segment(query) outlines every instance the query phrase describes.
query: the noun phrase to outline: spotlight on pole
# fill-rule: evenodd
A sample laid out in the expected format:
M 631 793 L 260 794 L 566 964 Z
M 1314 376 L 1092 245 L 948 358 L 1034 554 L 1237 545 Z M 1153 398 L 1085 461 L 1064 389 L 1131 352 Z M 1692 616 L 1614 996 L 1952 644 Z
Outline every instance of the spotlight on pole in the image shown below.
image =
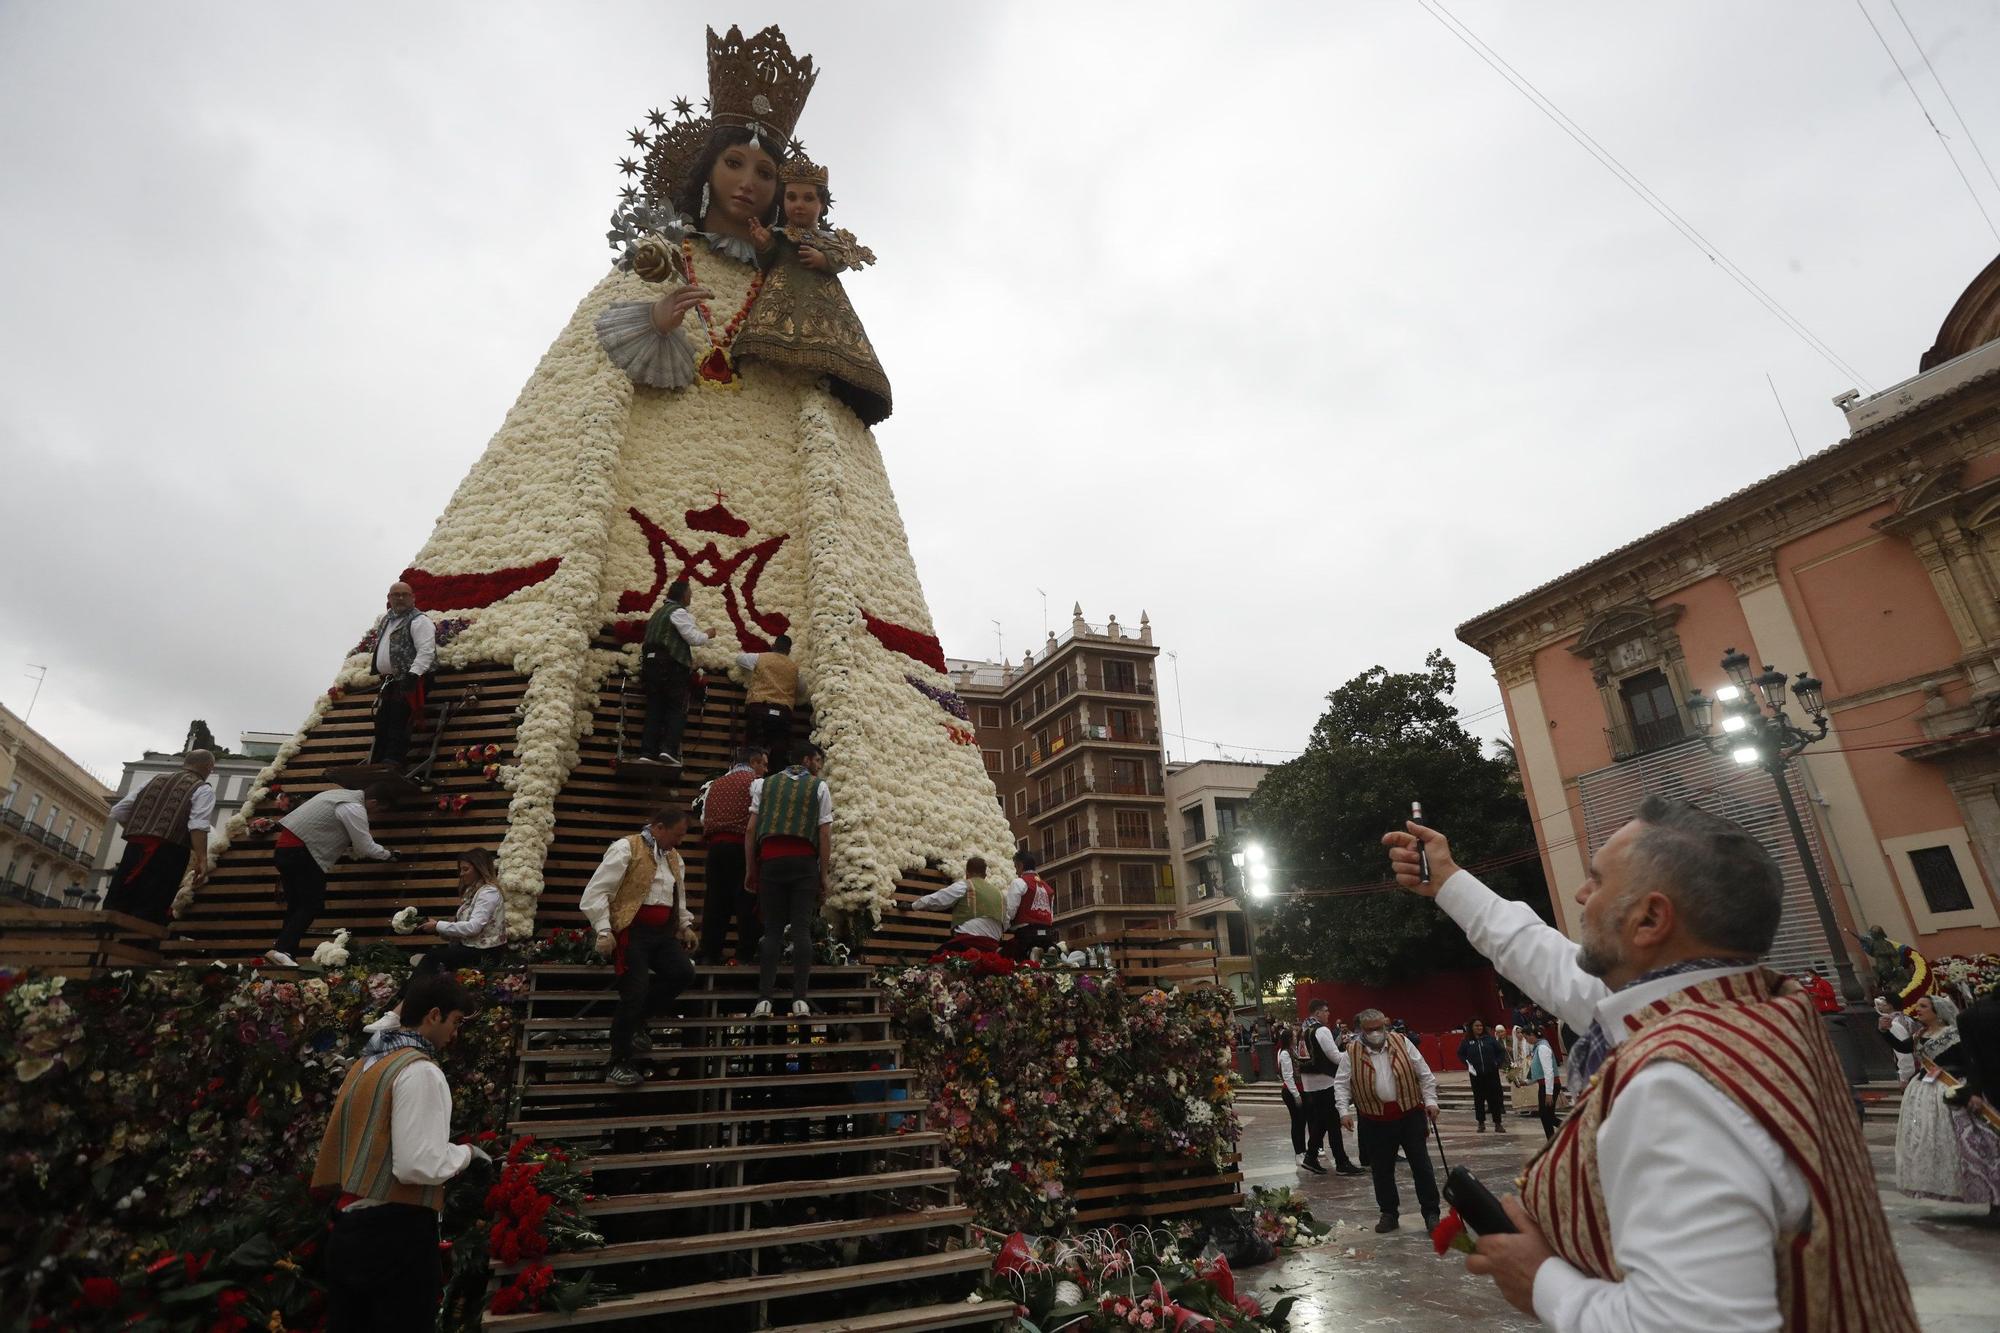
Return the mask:
M 1732 756 L 1739 765 L 1750 766 L 1758 764 L 1761 759 L 1761 753 L 1756 746 L 1742 746 L 1734 750 Z

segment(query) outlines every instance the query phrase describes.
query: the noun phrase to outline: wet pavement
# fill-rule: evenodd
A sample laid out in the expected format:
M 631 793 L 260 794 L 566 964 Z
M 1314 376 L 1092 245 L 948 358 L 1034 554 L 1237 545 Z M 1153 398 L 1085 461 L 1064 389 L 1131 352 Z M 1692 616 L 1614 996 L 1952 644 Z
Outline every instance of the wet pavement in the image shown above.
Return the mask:
M 1439 1259 L 1422 1229 L 1406 1165 L 1399 1167 L 1403 1230 L 1378 1237 L 1373 1229 L 1378 1217 L 1369 1176 L 1314 1176 L 1294 1166 L 1284 1106 L 1239 1101 L 1245 1186 L 1300 1186 L 1311 1200 L 1315 1216 L 1336 1229 L 1317 1245 L 1243 1273 L 1248 1286 L 1263 1293 L 1297 1295 L 1290 1326 L 1297 1333 L 1347 1333 L 1354 1329 L 1409 1333 L 1534 1330 L 1540 1322 L 1515 1312 L 1501 1300 L 1490 1281 L 1465 1274 L 1462 1254 Z M 1953 1333 L 2000 1333 L 2000 1230 L 1983 1224 L 1985 1208 L 1908 1199 L 1893 1190 L 1893 1124 L 1870 1124 L 1868 1136 L 1894 1238 L 1925 1329 Z M 1538 1123 L 1509 1121 L 1507 1135 L 1477 1134 L 1470 1111 L 1446 1108 L 1439 1122 L 1445 1153 L 1502 1193 L 1545 1140 Z

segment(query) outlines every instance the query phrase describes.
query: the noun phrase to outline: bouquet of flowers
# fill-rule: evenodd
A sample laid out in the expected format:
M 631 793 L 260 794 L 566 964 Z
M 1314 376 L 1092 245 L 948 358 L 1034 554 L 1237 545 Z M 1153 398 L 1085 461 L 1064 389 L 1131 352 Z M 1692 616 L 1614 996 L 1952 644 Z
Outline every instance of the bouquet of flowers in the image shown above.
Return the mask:
M 408 935 L 414 933 L 418 925 L 425 917 L 415 906 L 407 906 L 394 915 L 389 922 L 392 928 L 398 935 Z
M 976 1296 L 982 1300 L 1010 1301 L 1029 1327 L 1066 1330 L 1209 1329 L 1230 1333 L 1285 1329 L 1293 1296 L 1268 1306 L 1256 1296 L 1239 1291 L 1228 1260 L 1212 1250 L 1189 1259 L 1170 1233 L 1141 1228 L 1133 1230 L 1099 1231 L 1075 1237 L 1031 1237 L 1021 1233 L 988 1243 L 996 1252 L 995 1264 Z
M 311 962 L 323 968 L 334 969 L 346 966 L 349 961 L 349 952 L 346 946 L 352 935 L 347 929 L 340 929 L 332 939 L 320 943 L 311 954 Z

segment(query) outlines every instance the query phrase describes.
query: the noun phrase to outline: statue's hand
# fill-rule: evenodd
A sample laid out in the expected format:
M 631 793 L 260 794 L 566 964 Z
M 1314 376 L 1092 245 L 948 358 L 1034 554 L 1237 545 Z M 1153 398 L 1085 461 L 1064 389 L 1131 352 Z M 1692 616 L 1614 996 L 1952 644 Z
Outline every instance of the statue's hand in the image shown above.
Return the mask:
M 633 271 L 647 282 L 661 282 L 674 273 L 671 251 L 664 239 L 650 234 L 633 244 L 631 255 Z

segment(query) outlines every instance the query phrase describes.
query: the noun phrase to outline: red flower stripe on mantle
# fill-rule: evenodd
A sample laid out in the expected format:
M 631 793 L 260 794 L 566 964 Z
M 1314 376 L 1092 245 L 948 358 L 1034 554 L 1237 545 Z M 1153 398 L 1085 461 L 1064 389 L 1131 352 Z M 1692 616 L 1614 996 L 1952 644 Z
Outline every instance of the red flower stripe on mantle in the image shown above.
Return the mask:
M 514 593 L 541 583 L 554 574 L 561 562 L 561 557 L 552 557 L 534 564 L 475 574 L 433 574 L 411 567 L 402 572 L 400 579 L 412 588 L 417 607 L 434 610 L 459 610 L 484 608 Z
M 875 616 L 863 609 L 862 614 L 868 629 L 884 646 L 926 665 L 941 674 L 947 674 L 945 658 L 940 641 L 935 637 Z

